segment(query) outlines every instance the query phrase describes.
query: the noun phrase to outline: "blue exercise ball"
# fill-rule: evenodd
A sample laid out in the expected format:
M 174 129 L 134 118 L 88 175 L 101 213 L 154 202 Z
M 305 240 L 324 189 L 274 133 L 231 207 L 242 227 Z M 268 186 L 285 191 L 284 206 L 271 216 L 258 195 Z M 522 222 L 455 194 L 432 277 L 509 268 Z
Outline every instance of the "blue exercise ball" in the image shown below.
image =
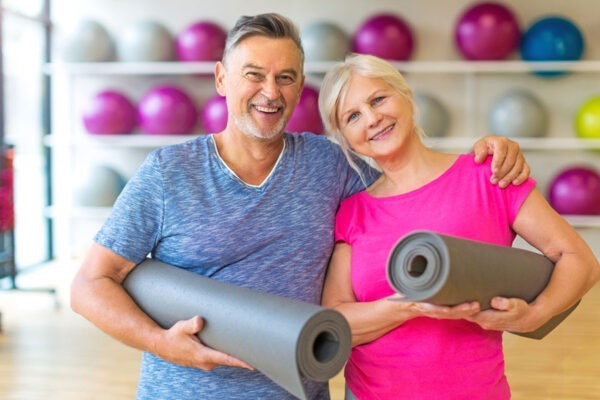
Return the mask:
M 450 125 L 450 115 L 443 103 L 434 96 L 423 92 L 415 92 L 413 97 L 416 108 L 415 119 L 417 123 L 423 130 L 428 137 L 442 137 L 447 135 Z
M 492 134 L 501 136 L 512 137 L 538 137 L 543 136 L 547 133 L 548 125 L 548 113 L 544 104 L 535 96 L 530 92 L 520 89 L 512 89 L 501 96 L 492 104 L 488 117 L 488 127 Z
M 152 62 L 171 61 L 175 60 L 175 47 L 174 38 L 168 29 L 161 24 L 155 21 L 146 20 L 137 22 L 127 27 L 117 39 L 118 57 L 120 61 L 133 62 Z
M 62 49 L 62 59 L 67 62 L 98 62 L 113 61 L 115 58 L 115 47 L 113 39 L 106 28 L 96 20 L 86 19 L 79 22 L 73 31 L 69 33 Z
M 585 48 L 585 40 L 581 31 L 574 22 L 566 18 L 559 16 L 547 16 L 539 19 L 532 24 L 525 32 L 522 37 L 520 48 L 521 58 L 526 61 L 575 61 L 582 58 Z M 541 76 L 555 76 L 563 74 L 565 71 L 539 71 L 535 73 Z
M 305 54 L 306 61 L 336 61 L 343 60 L 346 55 L 350 50 L 350 46 L 351 40 L 349 35 L 342 28 L 335 24 L 328 22 L 317 21 L 309 24 L 301 29 L 301 38 Z

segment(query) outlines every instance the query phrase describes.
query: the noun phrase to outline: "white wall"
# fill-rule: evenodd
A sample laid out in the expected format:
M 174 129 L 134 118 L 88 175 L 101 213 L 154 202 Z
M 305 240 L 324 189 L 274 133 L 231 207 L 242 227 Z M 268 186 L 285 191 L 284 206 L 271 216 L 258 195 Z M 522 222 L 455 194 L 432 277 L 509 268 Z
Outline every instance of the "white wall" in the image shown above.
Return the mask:
M 52 13 L 55 26 L 55 48 L 59 57 L 62 43 L 78 21 L 84 18 L 96 19 L 103 24 L 116 39 L 124 28 L 138 20 L 152 19 L 162 23 L 175 34 L 196 20 L 213 20 L 228 30 L 240 15 L 250 15 L 274 11 L 289 16 L 301 27 L 316 20 L 326 20 L 336 23 L 351 34 L 368 16 L 378 12 L 392 12 L 401 16 L 411 25 L 417 42 L 413 60 L 430 61 L 458 60 L 462 58 L 454 46 L 454 26 L 461 13 L 474 2 L 465 0 L 432 0 L 410 1 L 386 0 L 319 0 L 287 1 L 265 0 L 222 0 L 214 2 L 185 0 L 54 0 Z M 573 136 L 572 117 L 583 99 L 600 92 L 600 70 L 598 73 L 573 75 L 555 80 L 545 80 L 529 75 L 492 75 L 480 79 L 477 88 L 478 103 L 472 113 L 465 119 L 465 84 L 455 75 L 413 75 L 407 77 L 415 89 L 424 89 L 436 94 L 449 108 L 453 116 L 451 136 L 464 136 L 468 125 L 475 130 L 468 135 L 483 135 L 487 133 L 486 115 L 492 101 L 509 86 L 524 86 L 538 92 L 551 111 L 551 125 L 550 136 Z M 502 2 L 512 8 L 524 29 L 536 19 L 549 14 L 558 14 L 576 21 L 586 39 L 585 60 L 600 60 L 600 44 L 595 39 L 600 36 L 600 2 L 588 0 L 532 0 L 526 1 L 506 0 Z M 600 153 L 557 152 L 528 154 L 541 189 L 545 190 L 550 177 L 563 165 L 579 157 L 600 167 Z M 68 243 L 77 255 L 85 249 L 99 223 L 96 219 L 80 220 Z M 64 87 L 55 86 L 55 129 L 70 129 L 67 112 L 78 112 L 80 105 L 73 109 L 68 109 L 69 99 Z M 98 152 L 100 157 L 111 158 L 130 174 L 143 155 L 137 154 L 130 158 L 121 151 Z M 113 78 L 112 83 L 127 87 L 135 97 L 148 87 L 147 78 L 128 77 Z M 210 80 L 194 80 L 194 95 L 199 103 L 214 89 Z M 584 229 L 583 234 L 596 249 L 600 249 L 600 229 Z M 91 91 L 108 83 L 102 80 L 87 80 L 76 91 Z M 516 51 L 512 59 L 519 58 Z

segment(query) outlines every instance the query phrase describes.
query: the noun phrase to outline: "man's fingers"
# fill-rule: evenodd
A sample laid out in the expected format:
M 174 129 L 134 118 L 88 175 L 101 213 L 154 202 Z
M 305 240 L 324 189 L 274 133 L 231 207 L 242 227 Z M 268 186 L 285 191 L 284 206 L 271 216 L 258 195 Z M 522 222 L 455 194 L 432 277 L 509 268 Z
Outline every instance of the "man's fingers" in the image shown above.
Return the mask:
M 245 369 L 254 370 L 254 368 L 250 365 L 237 358 L 230 355 L 210 348 L 205 346 L 202 351 L 201 357 L 203 361 L 201 368 L 207 370 L 211 370 L 216 367 L 221 366 L 227 366 L 245 368 Z

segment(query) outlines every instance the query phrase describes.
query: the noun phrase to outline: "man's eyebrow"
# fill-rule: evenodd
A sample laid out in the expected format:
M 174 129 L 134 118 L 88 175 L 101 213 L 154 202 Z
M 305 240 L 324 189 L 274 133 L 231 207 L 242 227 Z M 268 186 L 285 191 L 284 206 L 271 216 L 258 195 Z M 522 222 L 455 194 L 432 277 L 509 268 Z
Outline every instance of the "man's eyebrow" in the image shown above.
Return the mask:
M 278 75 L 284 74 L 288 74 L 293 75 L 295 79 L 299 74 L 297 70 L 293 68 L 286 68 L 281 71 Z M 250 69 L 261 70 L 265 70 L 265 68 L 253 63 L 248 63 L 244 65 L 242 69 Z
M 244 65 L 243 64 L 243 69 L 256 69 L 263 70 L 264 68 L 258 65 L 252 63 L 248 63 Z

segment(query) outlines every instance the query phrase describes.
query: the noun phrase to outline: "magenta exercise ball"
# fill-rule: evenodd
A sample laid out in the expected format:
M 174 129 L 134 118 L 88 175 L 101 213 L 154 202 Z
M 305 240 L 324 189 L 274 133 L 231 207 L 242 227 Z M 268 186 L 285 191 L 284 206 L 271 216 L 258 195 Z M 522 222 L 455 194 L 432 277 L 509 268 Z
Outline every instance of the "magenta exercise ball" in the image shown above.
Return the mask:
M 150 134 L 168 135 L 171 134 L 190 134 L 196 126 L 198 115 L 195 104 L 188 94 L 182 89 L 176 86 L 164 85 L 151 88 L 140 100 L 138 104 L 138 115 L 141 130 L 145 133 Z
M 201 110 L 200 116 L 203 132 L 208 133 L 218 133 L 226 128 L 228 116 L 228 111 L 225 97 L 219 94 L 215 94 L 206 101 Z
M 557 174 L 551 181 L 548 197 L 550 203 L 556 211 L 561 214 L 574 215 L 600 215 L 600 174 L 596 169 L 586 166 L 573 166 L 565 169 Z
M 133 131 L 137 123 L 136 108 L 126 95 L 116 90 L 104 90 L 94 95 L 84 108 L 82 118 L 84 126 L 87 132 L 93 134 L 127 134 Z
M 215 23 L 207 21 L 200 21 L 194 23 L 187 27 L 176 36 L 176 49 L 177 59 L 181 61 L 216 61 L 221 59 L 223 54 L 227 33 L 223 28 Z
M 286 127 L 286 131 L 299 133 L 302 132 L 311 132 L 317 134 L 321 134 L 323 131 L 323 124 L 319 114 L 318 103 L 318 97 L 319 93 L 317 89 L 309 85 L 305 85 L 298 103 Z
M 510 54 L 518 48 L 521 35 L 519 24 L 515 15 L 507 6 L 496 2 L 483 2 L 468 8 L 459 18 L 455 27 L 455 42 L 458 49 L 467 60 L 499 60 L 507 58 Z
M 354 35 L 352 44 L 354 52 L 373 55 L 389 60 L 409 60 L 412 54 L 415 42 L 411 28 L 401 17 L 391 14 L 378 14 L 368 18 L 359 26 Z

